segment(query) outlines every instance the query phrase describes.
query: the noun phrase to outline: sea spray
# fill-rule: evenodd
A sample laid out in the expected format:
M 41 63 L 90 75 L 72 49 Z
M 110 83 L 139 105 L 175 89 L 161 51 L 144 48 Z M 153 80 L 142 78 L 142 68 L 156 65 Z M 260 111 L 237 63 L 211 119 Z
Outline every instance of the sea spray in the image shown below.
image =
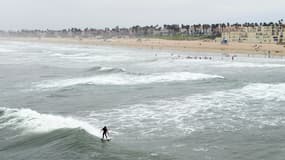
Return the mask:
M 65 117 L 57 115 L 47 114 L 42 114 L 35 111 L 27 108 L 15 109 L 1 107 L 0 110 L 0 129 L 2 128 L 6 128 L 18 130 L 22 130 L 24 134 L 25 133 L 41 133 L 50 132 L 58 129 L 71 128 L 79 128 L 83 129 L 90 134 L 94 135 L 95 136 L 100 137 L 100 130 L 88 123 L 80 120 L 78 120 L 72 117 Z

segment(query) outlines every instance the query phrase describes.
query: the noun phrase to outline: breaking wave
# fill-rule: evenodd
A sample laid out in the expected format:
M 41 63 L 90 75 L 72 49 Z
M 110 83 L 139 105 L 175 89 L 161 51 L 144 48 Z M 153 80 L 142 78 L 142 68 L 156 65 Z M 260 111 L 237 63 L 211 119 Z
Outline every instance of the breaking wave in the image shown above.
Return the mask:
M 126 70 L 122 68 L 116 68 L 108 67 L 94 66 L 96 67 L 92 67 L 87 70 L 89 72 L 93 72 L 108 73 L 116 73 L 125 72 Z
M 0 54 L 1 52 L 5 53 L 9 52 L 13 52 L 14 50 L 7 49 L 3 48 L 0 48 Z
M 3 108 L 0 108 L 0 133 L 1 131 L 0 140 L 0 155 L 1 159 L 18 159 L 16 160 L 25 159 L 33 160 L 46 159 L 60 159 L 65 160 L 78 159 L 82 159 L 82 157 L 89 157 L 86 159 L 114 159 L 114 157 L 125 157 L 116 159 L 135 159 L 139 156 L 142 159 L 150 159 L 147 153 L 142 153 L 139 155 L 132 153 L 138 153 L 126 149 L 113 143 L 112 148 L 104 148 L 106 144 L 101 142 L 99 139 L 99 130 L 88 123 L 69 117 L 65 117 L 48 114 L 42 114 L 30 109 L 19 109 Z M 15 131 L 11 132 L 11 130 L 16 130 L 17 133 L 15 137 Z M 107 149 L 108 155 L 102 153 L 106 152 Z
M 79 128 L 84 130 L 90 134 L 95 136 L 100 137 L 100 130 L 88 123 L 71 117 L 63 117 L 58 115 L 44 114 L 39 113 L 33 110 L 24 108 L 20 109 L 14 109 L 1 107 L 0 110 L 0 129 L 8 128 L 10 129 L 19 130 L 23 132 L 24 133 L 45 133 L 53 131 L 60 129 L 74 129 Z
M 226 63 L 224 63 L 215 65 L 215 67 L 228 68 L 280 68 L 285 67 L 285 65 L 284 64 L 280 64 L 264 63 L 254 63 L 238 62 L 231 62 L 233 63 L 228 62 Z
M 78 120 L 71 117 L 65 117 L 48 114 L 42 114 L 30 109 L 19 109 L 3 108 L 0 108 L 0 155 L 1 159 L 13 159 L 18 160 L 23 159 L 36 160 L 43 159 L 47 160 L 56 159 L 66 160 L 77 159 L 99 159 L 116 159 L 120 160 L 129 159 L 137 159 L 148 160 L 153 158 L 148 153 L 135 151 L 119 146 L 115 143 L 112 143 L 111 147 L 107 147 L 106 144 L 99 139 L 99 130 L 89 123 Z M 21 134 L 13 134 L 16 132 L 10 130 L 17 130 L 15 131 Z M 108 155 L 103 153 L 108 152 Z M 165 159 L 164 157 L 159 159 Z
M 165 82 L 182 81 L 201 80 L 219 78 L 224 78 L 224 77 L 217 75 L 212 75 L 199 73 L 181 72 L 166 72 L 168 73 L 164 73 L 142 74 L 134 74 L 122 73 L 118 73 L 99 75 L 89 77 L 75 78 L 59 80 L 50 80 L 41 82 L 36 84 L 35 87 L 38 88 L 42 89 L 57 88 L 69 87 L 70 86 L 86 84 L 95 85 L 134 85 L 141 84 L 160 83 Z
M 73 60 L 83 62 L 81 61 L 88 62 L 120 62 L 132 60 L 133 58 L 129 56 L 125 55 L 115 55 L 109 56 L 96 54 L 92 53 L 84 52 L 82 53 L 75 53 L 71 54 L 57 53 L 51 54 L 52 57 L 58 57 L 64 59 Z

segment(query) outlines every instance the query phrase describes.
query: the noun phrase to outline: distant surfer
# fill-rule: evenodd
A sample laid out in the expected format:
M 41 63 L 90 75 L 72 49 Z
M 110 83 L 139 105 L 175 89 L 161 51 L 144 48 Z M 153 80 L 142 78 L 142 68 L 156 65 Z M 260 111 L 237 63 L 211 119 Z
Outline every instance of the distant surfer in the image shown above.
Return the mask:
M 109 134 L 108 130 L 106 126 L 105 125 L 102 129 L 103 134 L 102 135 L 102 140 L 104 140 L 104 136 L 105 137 L 107 141 L 107 134 Z

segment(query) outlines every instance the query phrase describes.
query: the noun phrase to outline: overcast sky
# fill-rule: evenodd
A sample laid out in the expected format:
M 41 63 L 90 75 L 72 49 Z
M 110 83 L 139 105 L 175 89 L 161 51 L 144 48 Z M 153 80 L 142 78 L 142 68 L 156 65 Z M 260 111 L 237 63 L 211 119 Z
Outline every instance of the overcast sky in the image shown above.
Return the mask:
M 276 22 L 280 19 L 285 18 L 285 0 L 0 0 L 0 29 L 4 30 L 27 29 L 60 29 L 74 27 L 84 28 L 85 27 L 92 27 L 96 28 L 113 27 L 117 25 L 123 27 L 128 27 L 133 25 L 178 24 L 210 23 L 235 22 L 251 22 L 272 21 Z

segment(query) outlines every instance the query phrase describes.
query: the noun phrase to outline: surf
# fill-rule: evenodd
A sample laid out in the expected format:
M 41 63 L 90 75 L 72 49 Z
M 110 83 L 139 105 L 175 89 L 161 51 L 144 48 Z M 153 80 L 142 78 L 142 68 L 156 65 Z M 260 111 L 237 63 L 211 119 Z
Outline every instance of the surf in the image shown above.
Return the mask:
M 135 129 L 139 135 L 145 135 L 148 137 L 154 137 L 158 135 L 161 137 L 174 136 L 178 134 L 184 135 L 191 134 L 196 131 L 202 131 L 211 128 L 217 131 L 236 131 L 242 128 L 260 128 L 280 126 L 284 126 L 285 122 L 284 115 L 280 114 L 281 110 L 278 104 L 282 101 L 285 102 L 285 97 L 284 93 L 285 87 L 285 83 L 268 84 L 264 83 L 249 83 L 242 87 L 220 91 L 216 91 L 202 94 L 195 94 L 190 96 L 167 99 L 163 99 L 146 103 L 123 106 L 118 109 L 109 110 L 98 112 L 91 112 L 89 116 L 91 119 L 95 117 L 100 121 L 107 124 L 111 122 L 115 129 L 125 135 L 124 131 L 131 129 Z
M 233 63 L 227 62 L 221 62 L 221 64 L 217 64 L 213 66 L 215 67 L 224 68 L 284 68 L 285 66 L 284 64 L 272 63 L 257 63 L 241 62 L 231 62 Z
M 119 68 L 107 67 L 95 66 L 90 68 L 86 71 L 88 72 L 103 73 L 107 73 L 105 74 L 110 73 L 118 73 L 125 72 L 127 71 L 123 68 Z
M 1 107 L 0 110 L 0 129 L 4 129 L 17 130 L 21 132 L 21 134 L 40 133 L 46 133 L 54 131 L 60 129 L 74 129 L 78 128 L 84 130 L 90 134 L 97 137 L 101 137 L 100 130 L 94 126 L 87 122 L 80 120 L 77 119 L 73 117 L 64 117 L 59 115 L 45 114 L 40 113 L 31 109 L 25 108 L 19 108 L 21 109 L 13 108 L 9 108 Z
M 35 87 L 33 88 L 44 89 L 63 88 L 78 85 L 82 85 L 86 84 L 91 85 L 138 85 L 143 84 L 160 83 L 171 82 L 192 81 L 212 79 L 224 79 L 224 77 L 223 76 L 207 74 L 202 73 L 180 72 L 166 72 L 162 73 L 142 74 L 138 74 L 122 72 L 118 72 L 120 73 L 114 73 L 84 77 L 56 80 L 48 80 L 37 83 L 33 86 Z
M 129 159 L 133 159 L 137 158 L 137 151 L 132 151 L 116 144 L 113 141 L 108 144 L 101 141 L 99 133 L 99 129 L 87 122 L 71 117 L 65 117 L 57 115 L 47 114 L 43 114 L 28 108 L 9 108 L 1 107 L 0 110 L 0 155 L 1 159 L 27 159 L 31 160 L 48 159 L 80 159 L 85 156 L 88 159 L 111 159 L 115 156 L 122 157 L 128 157 Z M 18 132 L 18 136 L 12 136 L 10 133 L 3 137 L 3 131 L 10 131 L 12 133 Z M 141 158 L 149 155 L 146 153 L 141 153 Z

